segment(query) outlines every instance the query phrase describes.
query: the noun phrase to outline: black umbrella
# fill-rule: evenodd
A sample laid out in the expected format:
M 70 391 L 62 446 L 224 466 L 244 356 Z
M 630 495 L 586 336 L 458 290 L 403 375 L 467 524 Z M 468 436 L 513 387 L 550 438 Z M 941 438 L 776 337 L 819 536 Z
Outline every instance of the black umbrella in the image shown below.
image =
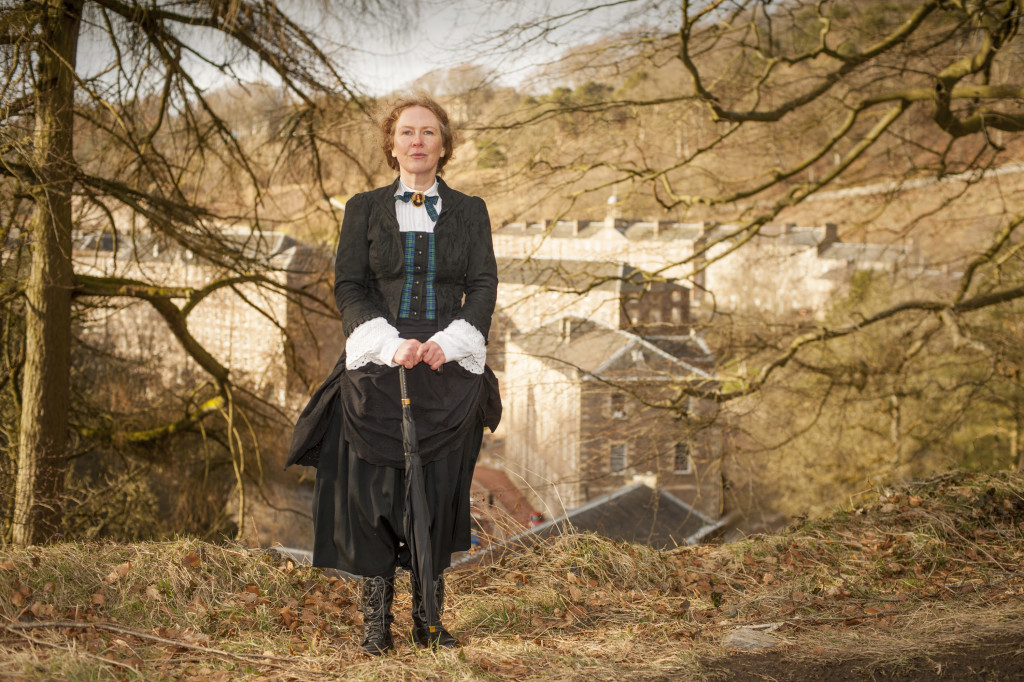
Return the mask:
M 437 631 L 437 606 L 435 600 L 433 560 L 429 524 L 430 519 L 425 490 L 423 468 L 418 448 L 418 441 L 407 387 L 405 367 L 399 366 L 402 412 L 402 433 L 405 456 L 405 507 L 403 523 L 407 545 L 411 555 L 411 571 L 419 583 L 427 628 L 432 640 Z

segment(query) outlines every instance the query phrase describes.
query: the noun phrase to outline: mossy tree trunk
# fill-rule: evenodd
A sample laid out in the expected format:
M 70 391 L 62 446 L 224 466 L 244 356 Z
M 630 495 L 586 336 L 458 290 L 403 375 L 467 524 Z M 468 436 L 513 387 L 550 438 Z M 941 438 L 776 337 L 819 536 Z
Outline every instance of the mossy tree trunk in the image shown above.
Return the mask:
M 82 4 L 73 0 L 46 0 L 38 38 L 36 60 L 34 151 L 35 175 L 31 182 L 34 211 L 31 223 L 31 266 L 25 289 L 26 305 L 26 342 L 14 517 L 12 539 L 17 545 L 35 544 L 51 538 L 59 527 L 63 486 L 67 463 L 67 434 L 70 387 L 71 301 L 74 279 L 71 258 L 71 194 L 74 177 L 73 130 L 74 70 Z

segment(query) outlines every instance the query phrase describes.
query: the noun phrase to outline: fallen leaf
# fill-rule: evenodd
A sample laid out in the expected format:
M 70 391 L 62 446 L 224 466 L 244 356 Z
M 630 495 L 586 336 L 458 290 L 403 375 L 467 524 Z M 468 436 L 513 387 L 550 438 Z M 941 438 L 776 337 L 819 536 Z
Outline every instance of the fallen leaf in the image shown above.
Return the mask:
M 572 601 L 577 602 L 583 601 L 584 597 L 583 591 L 575 585 L 569 585 L 569 594 Z
M 131 567 L 131 561 L 127 561 L 115 567 L 107 576 L 103 578 L 103 581 L 109 584 L 116 582 L 127 575 Z
M 153 601 L 159 602 L 164 600 L 158 588 L 154 585 L 149 585 L 147 588 L 145 593 L 147 598 Z
M 253 583 L 248 583 L 245 588 L 245 591 L 257 595 L 255 596 L 260 596 L 261 594 L 259 586 Z
M 205 646 L 209 644 L 210 640 L 209 635 L 202 633 L 197 634 L 192 632 L 187 631 L 182 633 L 182 638 L 188 643 L 196 645 Z
M 16 567 L 13 561 L 9 560 L 5 560 L 2 562 L 0 562 L 0 570 L 7 571 L 14 571 Z
M 908 498 L 908 502 L 911 507 L 916 507 L 920 506 L 922 502 L 922 497 L 915 495 L 913 495 Z
M 196 567 L 200 565 L 200 559 L 197 553 L 192 551 L 185 555 L 182 559 L 182 563 L 185 567 L 192 568 Z
M 91 597 L 91 603 L 97 606 L 101 606 L 105 605 L 106 599 L 105 595 L 102 591 L 98 591 L 93 593 Z

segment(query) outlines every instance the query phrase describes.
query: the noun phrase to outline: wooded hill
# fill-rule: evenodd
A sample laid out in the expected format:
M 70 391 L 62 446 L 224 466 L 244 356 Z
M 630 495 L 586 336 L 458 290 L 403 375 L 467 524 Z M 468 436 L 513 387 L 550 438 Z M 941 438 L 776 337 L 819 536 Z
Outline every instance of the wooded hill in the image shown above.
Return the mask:
M 445 75 L 435 88 L 461 123 L 464 138 L 448 175 L 452 185 L 487 198 L 495 223 L 516 218 L 602 218 L 609 194 L 619 196 L 623 215 L 729 222 L 730 247 L 741 248 L 768 223 L 839 222 L 841 238 L 915 239 L 934 263 L 956 266 L 942 287 L 860 280 L 823 321 L 717 319 L 703 331 L 716 340 L 723 392 L 708 397 L 730 405 L 749 448 L 736 450 L 756 477 L 777 471 L 779 500 L 816 490 L 816 499 L 790 500 L 796 511 L 844 498 L 874 481 L 917 476 L 940 463 L 999 468 L 1021 461 L 1024 421 L 1021 384 L 1022 312 L 1020 173 L 987 176 L 981 170 L 1012 170 L 1019 157 L 1024 87 L 1019 80 L 1021 6 L 1009 0 L 865 2 L 741 1 L 638 3 L 630 28 L 581 46 L 570 39 L 574 22 L 602 11 L 597 5 L 516 25 L 487 45 L 488 54 L 528 49 L 537 41 L 564 41 L 565 55 L 516 89 L 497 87 L 485 68 L 465 67 Z M 0 228 L 3 250 L 0 465 L 4 540 L 22 544 L 45 540 L 60 530 L 69 462 L 89 456 L 99 463 L 94 481 L 134 479 L 137 466 L 175 472 L 182 437 L 205 486 L 201 527 L 223 529 L 223 501 L 239 473 L 259 471 L 259 434 L 247 427 L 260 414 L 279 432 L 290 419 L 236 382 L 232 369 L 189 335 L 189 317 L 206 297 L 244 281 L 280 294 L 261 264 L 225 231 L 282 229 L 328 247 L 336 240 L 340 215 L 328 201 L 389 181 L 373 139 L 370 117 L 378 102 L 359 94 L 333 56 L 342 35 L 327 31 L 354 6 L 387 18 L 401 3 L 325 3 L 323 21 L 290 17 L 273 3 L 230 1 L 193 4 L 54 0 L 0 9 L 0 54 L 4 61 Z M 126 305 L 152 306 L 199 370 L 186 387 L 154 388 L 142 363 L 91 347 L 73 332 L 79 315 Z M 143 234 L 220 265 L 224 275 L 202 286 L 87 273 L 72 257 L 72 233 L 83 226 L 130 244 Z M 254 58 L 275 72 L 281 88 L 251 87 L 237 75 Z M 201 65 L 237 86 L 211 92 L 196 79 Z M 823 192 L 881 184 L 877 193 L 821 199 Z M 905 193 L 889 182 L 930 182 Z M 77 63 L 79 39 L 91 58 Z M 686 262 L 699 270 L 704 250 Z M 682 385 L 674 408 L 693 388 Z

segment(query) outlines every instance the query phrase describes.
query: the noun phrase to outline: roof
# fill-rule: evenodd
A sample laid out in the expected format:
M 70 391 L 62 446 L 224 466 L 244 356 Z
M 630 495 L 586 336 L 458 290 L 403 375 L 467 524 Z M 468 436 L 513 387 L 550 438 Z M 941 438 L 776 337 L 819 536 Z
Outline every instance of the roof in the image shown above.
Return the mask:
M 684 335 L 644 336 L 645 340 L 672 356 L 704 368 L 713 365 L 715 358 L 705 339 L 696 333 Z
M 491 545 L 481 552 L 463 555 L 453 561 L 454 565 L 499 560 L 507 550 L 515 551 L 538 541 L 561 534 L 592 533 L 614 540 L 648 545 L 660 549 L 686 545 L 696 545 L 716 538 L 735 524 L 739 514 L 733 512 L 717 520 L 708 517 L 665 490 L 651 488 L 640 481 L 598 498 L 564 515 L 503 541 Z
M 691 540 L 705 536 L 708 528 L 715 525 L 714 521 L 665 490 L 652 488 L 640 481 L 594 500 L 557 518 L 536 527 L 532 531 L 539 539 L 573 530 L 580 532 L 590 532 L 615 540 L 644 544 L 657 548 L 670 548 L 681 545 L 692 544 Z
M 641 337 L 626 331 L 613 328 L 597 321 L 575 317 L 563 317 L 517 337 L 512 341 L 526 353 L 554 367 L 581 371 L 589 375 L 621 378 L 625 376 L 651 379 L 689 377 L 712 378 L 709 373 L 669 353 Z
M 283 232 L 249 229 L 229 228 L 217 232 L 217 238 L 233 250 L 226 257 L 239 256 L 243 259 L 252 260 L 270 265 L 283 270 L 303 272 L 318 272 L 327 269 L 327 262 L 331 254 L 326 249 L 301 243 Z M 109 230 L 73 230 L 72 239 L 73 248 L 80 257 L 111 257 L 116 254 L 118 259 L 145 262 L 174 262 L 193 259 L 195 255 L 183 246 L 158 233 L 141 230 L 128 236 L 119 236 Z
M 500 283 L 505 284 L 524 284 L 540 286 L 553 291 L 569 292 L 582 294 L 594 289 L 626 292 L 642 290 L 646 287 L 656 290 L 687 289 L 676 283 L 670 282 L 648 281 L 644 272 L 622 262 L 535 258 L 526 259 L 501 257 L 497 259 Z
M 543 236 L 556 239 L 591 239 L 602 235 L 622 238 L 631 241 L 649 240 L 654 239 L 667 241 L 676 240 L 696 241 L 701 236 L 705 228 L 704 223 L 684 223 L 664 221 L 629 221 L 619 219 L 612 227 L 605 220 L 595 221 L 563 221 L 536 223 L 508 223 L 494 230 L 494 234 L 500 236 L 520 236 L 524 237 Z
M 893 263 L 905 258 L 908 254 L 907 248 L 899 245 L 844 243 L 833 243 L 823 249 L 819 255 L 822 259 L 835 260 L 841 260 L 853 263 L 860 263 L 864 264 L 881 262 Z

